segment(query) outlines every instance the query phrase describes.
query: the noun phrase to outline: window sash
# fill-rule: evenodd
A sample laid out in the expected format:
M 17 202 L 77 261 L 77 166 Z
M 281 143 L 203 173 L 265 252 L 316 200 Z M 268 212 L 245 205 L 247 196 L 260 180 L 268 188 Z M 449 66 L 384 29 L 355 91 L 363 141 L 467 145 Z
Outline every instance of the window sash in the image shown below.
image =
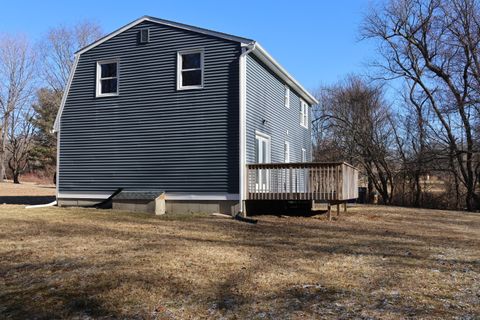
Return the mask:
M 103 61 L 97 61 L 96 84 L 96 97 L 100 97 L 117 96 L 119 93 L 119 60 L 105 60 Z M 115 64 L 115 76 L 102 77 L 102 66 L 109 64 Z M 115 91 L 107 92 L 102 92 L 104 87 L 104 83 L 112 80 L 115 80 Z
M 204 53 L 203 49 L 193 49 L 195 50 L 179 51 L 177 54 L 177 90 L 194 89 L 202 89 L 204 85 Z M 183 68 L 183 56 L 188 55 L 193 54 L 200 54 L 200 67 L 192 68 Z M 192 84 L 184 85 L 184 72 L 192 72 L 195 71 L 200 71 L 200 84 Z

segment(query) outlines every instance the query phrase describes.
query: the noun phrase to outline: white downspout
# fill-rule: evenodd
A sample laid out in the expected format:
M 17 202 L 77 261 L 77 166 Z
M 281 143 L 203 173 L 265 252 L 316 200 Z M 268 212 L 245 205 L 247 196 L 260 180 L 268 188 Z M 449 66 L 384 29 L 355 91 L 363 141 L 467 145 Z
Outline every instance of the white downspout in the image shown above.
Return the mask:
M 252 42 L 241 47 L 242 52 L 239 59 L 239 80 L 240 84 L 239 89 L 240 100 L 239 135 L 239 142 L 240 146 L 239 155 L 240 159 L 239 160 L 240 167 L 239 174 L 239 187 L 240 213 L 245 214 L 246 187 L 245 184 L 246 179 L 245 175 L 246 167 L 246 56 L 256 48 L 256 42 Z

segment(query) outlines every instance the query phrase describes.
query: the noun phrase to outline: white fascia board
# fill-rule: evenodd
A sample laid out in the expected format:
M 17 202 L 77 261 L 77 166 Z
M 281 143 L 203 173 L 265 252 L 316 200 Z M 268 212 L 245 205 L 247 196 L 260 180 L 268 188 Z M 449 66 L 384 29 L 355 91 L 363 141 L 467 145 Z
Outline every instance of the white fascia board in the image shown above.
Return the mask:
M 256 56 L 264 63 L 277 75 L 282 79 L 296 91 L 311 105 L 320 103 L 313 95 L 312 95 L 279 64 L 257 41 L 255 47 L 255 48 L 252 52 Z
M 70 88 L 78 63 L 80 56 L 76 54 L 74 59 L 74 63 L 71 70 L 70 69 L 70 74 L 67 83 L 65 90 L 64 90 L 60 106 L 54 123 L 53 132 L 59 132 L 60 128 L 60 123 L 61 115 L 63 111 L 64 107 Z

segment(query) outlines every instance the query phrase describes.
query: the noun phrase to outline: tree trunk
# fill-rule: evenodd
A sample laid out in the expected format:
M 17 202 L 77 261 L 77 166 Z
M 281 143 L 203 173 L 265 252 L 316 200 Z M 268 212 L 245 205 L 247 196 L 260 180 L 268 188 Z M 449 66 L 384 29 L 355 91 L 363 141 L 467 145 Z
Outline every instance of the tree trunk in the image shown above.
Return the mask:
M 372 177 L 369 175 L 368 174 L 367 181 L 367 197 L 366 202 L 370 204 L 373 203 L 374 197 L 374 189 L 375 191 L 373 180 L 372 182 Z
M 20 184 L 19 177 L 20 176 L 19 172 L 15 171 L 13 173 L 13 180 L 14 184 Z
M 6 173 L 6 140 L 5 131 L 7 130 L 1 129 L 5 127 L 5 118 L 2 124 L 2 127 L 0 127 L 0 144 L 1 142 L 0 151 L 0 182 L 4 182 L 5 177 Z
M 420 202 L 421 194 L 422 190 L 420 180 L 420 175 L 417 171 L 414 175 L 414 201 L 413 205 L 416 207 L 420 207 Z

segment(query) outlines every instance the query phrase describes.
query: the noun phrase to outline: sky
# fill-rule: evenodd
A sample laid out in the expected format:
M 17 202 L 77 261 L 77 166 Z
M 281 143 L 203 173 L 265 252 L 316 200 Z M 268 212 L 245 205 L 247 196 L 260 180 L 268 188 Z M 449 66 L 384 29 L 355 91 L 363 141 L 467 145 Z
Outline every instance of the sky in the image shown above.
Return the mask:
M 359 28 L 363 17 L 369 9 L 370 0 L 314 0 L 278 1 L 246 0 L 239 1 L 187 0 L 180 1 L 104 0 L 37 1 L 31 0 L 1 0 L 2 4 L 0 14 L 0 33 L 24 34 L 35 42 L 41 39 L 49 29 L 61 24 L 70 25 L 86 20 L 91 20 L 101 25 L 105 33 L 109 33 L 142 16 L 147 15 L 223 32 L 256 40 L 291 74 L 308 90 L 314 91 L 321 85 L 333 84 L 351 73 L 362 73 L 365 69 L 365 65 L 375 52 L 374 43 L 359 40 Z

